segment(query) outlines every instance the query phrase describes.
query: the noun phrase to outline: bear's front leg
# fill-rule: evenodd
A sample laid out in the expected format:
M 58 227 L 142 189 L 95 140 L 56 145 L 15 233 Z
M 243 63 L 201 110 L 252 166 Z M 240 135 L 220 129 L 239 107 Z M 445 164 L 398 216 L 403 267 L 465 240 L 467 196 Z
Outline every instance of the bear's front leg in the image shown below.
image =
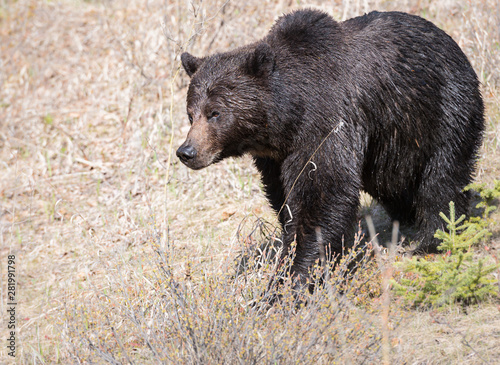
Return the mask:
M 254 159 L 254 163 L 260 173 L 265 194 L 273 209 L 278 213 L 282 210 L 285 197 L 284 194 L 284 190 L 281 178 L 281 163 L 278 162 L 271 158 L 255 157 Z M 280 222 L 283 224 L 282 218 L 283 214 L 280 214 Z
M 305 287 L 309 278 L 310 270 L 320 257 L 321 250 L 329 255 L 326 259 L 338 258 L 343 255 L 347 249 L 353 245 L 356 219 L 359 206 L 360 184 L 356 170 L 351 166 L 341 166 L 340 161 L 322 160 L 318 158 L 297 178 L 293 179 L 293 175 L 283 176 L 286 200 L 281 213 L 284 235 L 284 256 L 293 242 L 296 242 L 295 256 L 291 270 L 291 274 L 297 282 L 300 287 Z M 319 248 L 323 246 L 324 250 Z

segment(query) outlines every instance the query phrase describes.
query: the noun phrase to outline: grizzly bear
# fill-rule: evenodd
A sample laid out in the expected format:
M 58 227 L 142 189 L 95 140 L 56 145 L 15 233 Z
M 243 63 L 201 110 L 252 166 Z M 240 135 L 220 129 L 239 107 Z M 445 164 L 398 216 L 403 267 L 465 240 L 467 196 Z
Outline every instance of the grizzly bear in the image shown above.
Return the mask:
M 441 225 L 438 213 L 447 211 L 449 202 L 454 201 L 458 216 L 467 212 L 469 197 L 463 190 L 472 180 L 484 128 L 483 105 L 477 77 L 467 58 L 450 36 L 428 21 L 416 16 L 398 12 L 374 12 L 339 23 L 322 11 L 301 10 L 280 17 L 267 36 L 261 40 L 231 51 L 200 58 L 184 53 L 180 56 L 183 67 L 191 79 L 187 95 L 187 112 L 191 126 L 186 140 L 177 151 L 177 155 L 187 167 L 197 170 L 228 157 L 250 154 L 262 176 L 264 190 L 283 227 L 284 255 L 292 242 L 296 240 L 296 253 L 291 272 L 304 285 L 311 267 L 323 252 L 339 255 L 352 244 L 362 189 L 382 205 L 393 220 L 416 225 L 418 250 L 424 252 L 435 251 L 437 244 L 433 234 Z

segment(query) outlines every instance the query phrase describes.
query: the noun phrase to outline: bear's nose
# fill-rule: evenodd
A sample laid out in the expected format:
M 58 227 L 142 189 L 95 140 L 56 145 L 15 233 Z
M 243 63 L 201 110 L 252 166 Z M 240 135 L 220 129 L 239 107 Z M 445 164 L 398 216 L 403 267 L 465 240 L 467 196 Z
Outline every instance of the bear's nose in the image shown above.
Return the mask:
M 192 159 L 196 156 L 197 152 L 195 148 L 193 146 L 189 145 L 184 146 L 184 145 L 180 147 L 179 148 L 176 153 L 177 157 L 179 158 L 183 161 L 187 161 Z

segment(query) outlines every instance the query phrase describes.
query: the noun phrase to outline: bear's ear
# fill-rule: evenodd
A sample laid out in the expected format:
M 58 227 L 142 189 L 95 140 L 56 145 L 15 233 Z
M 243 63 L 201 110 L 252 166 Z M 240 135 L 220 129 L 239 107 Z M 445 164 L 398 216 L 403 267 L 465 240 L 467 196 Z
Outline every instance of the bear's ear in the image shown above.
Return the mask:
M 186 52 L 183 52 L 181 56 L 181 60 L 183 68 L 184 68 L 190 78 L 195 73 L 204 61 L 204 58 L 198 58 Z
M 248 74 L 256 76 L 262 76 L 271 74 L 274 69 L 275 59 L 274 53 L 268 43 L 263 42 L 258 45 L 255 49 L 249 56 L 247 60 L 246 66 L 246 70 Z

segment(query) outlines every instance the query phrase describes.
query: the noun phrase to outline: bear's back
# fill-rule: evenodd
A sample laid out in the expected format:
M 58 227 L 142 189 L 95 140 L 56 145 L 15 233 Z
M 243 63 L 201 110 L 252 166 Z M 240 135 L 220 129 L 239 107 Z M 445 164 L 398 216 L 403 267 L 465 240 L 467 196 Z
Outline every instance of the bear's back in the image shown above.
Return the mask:
M 470 65 L 464 53 L 451 37 L 432 23 L 418 16 L 400 12 L 380 12 L 374 11 L 367 14 L 338 23 L 328 14 L 318 10 L 306 9 L 292 12 L 279 18 L 264 41 L 269 43 L 278 56 L 278 62 L 283 61 L 289 63 L 307 63 L 312 58 L 326 56 L 338 65 L 350 65 L 354 62 L 372 62 L 374 53 L 386 59 L 385 65 L 390 66 L 389 60 L 397 62 L 405 58 L 417 60 L 421 57 L 422 68 L 429 61 L 447 68 L 451 68 L 463 77 L 464 73 L 475 78 L 475 74 Z M 292 61 L 290 56 L 297 58 Z
M 318 10 L 307 9 L 295 11 L 279 18 L 265 39 L 273 48 L 276 53 L 280 54 L 292 54 L 298 57 L 302 58 L 310 56 L 317 56 L 326 53 L 331 53 L 337 49 L 342 42 L 341 39 L 341 30 L 339 24 L 332 17 L 325 13 Z
M 347 20 L 340 24 L 344 38 L 346 50 L 352 53 L 358 53 L 358 61 L 369 60 L 374 53 L 385 58 L 384 65 L 389 66 L 394 64 L 390 62 L 399 63 L 414 62 L 413 66 L 420 68 L 434 68 L 438 71 L 452 71 L 461 78 L 471 76 L 471 79 L 475 79 L 475 74 L 464 53 L 452 38 L 442 30 L 432 23 L 418 16 L 400 12 L 379 12 L 375 11 L 368 14 Z M 437 70 L 444 68 L 448 70 Z

